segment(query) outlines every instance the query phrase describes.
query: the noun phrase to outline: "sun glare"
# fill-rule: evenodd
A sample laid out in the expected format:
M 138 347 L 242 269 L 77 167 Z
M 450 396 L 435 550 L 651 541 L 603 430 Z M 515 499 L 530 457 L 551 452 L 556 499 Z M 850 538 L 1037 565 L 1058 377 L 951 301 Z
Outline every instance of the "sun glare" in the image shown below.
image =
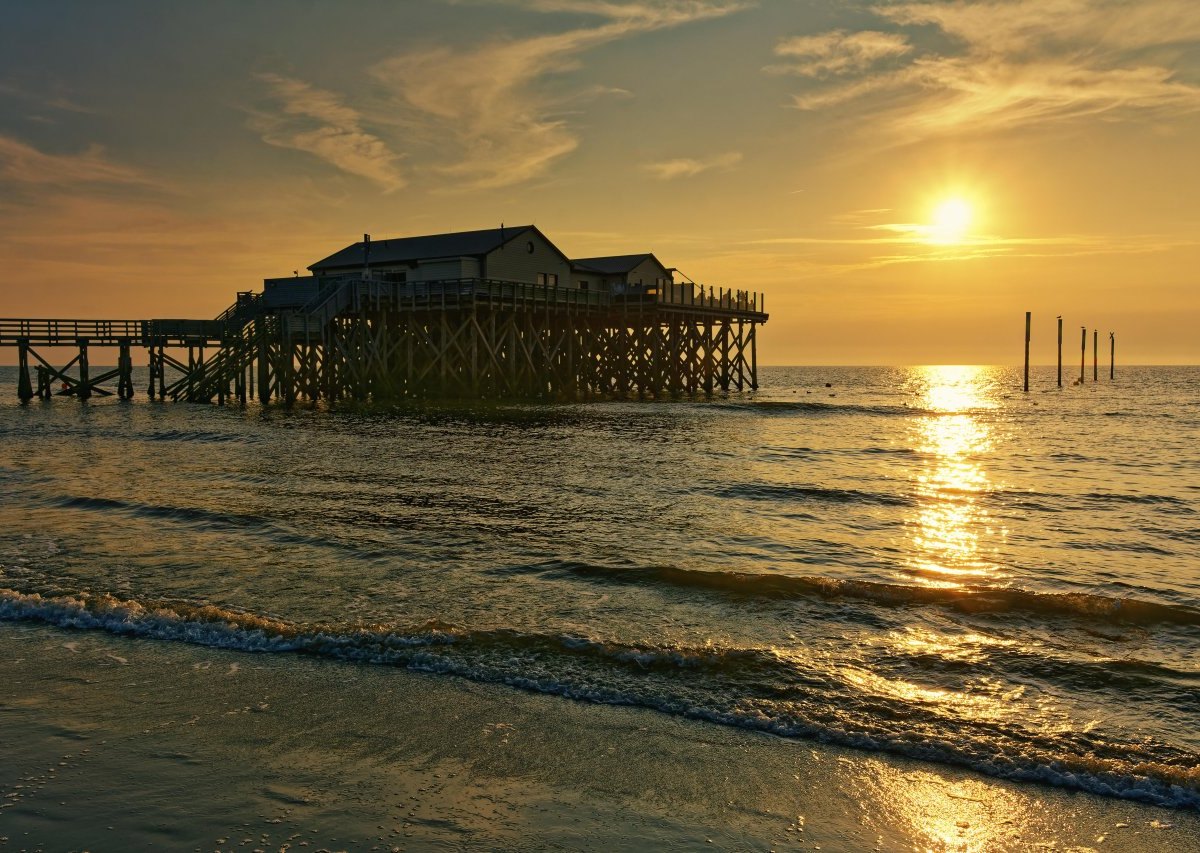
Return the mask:
M 955 197 L 943 200 L 934 208 L 929 234 L 931 242 L 942 244 L 955 244 L 963 242 L 969 229 L 972 218 L 971 205 L 961 198 Z

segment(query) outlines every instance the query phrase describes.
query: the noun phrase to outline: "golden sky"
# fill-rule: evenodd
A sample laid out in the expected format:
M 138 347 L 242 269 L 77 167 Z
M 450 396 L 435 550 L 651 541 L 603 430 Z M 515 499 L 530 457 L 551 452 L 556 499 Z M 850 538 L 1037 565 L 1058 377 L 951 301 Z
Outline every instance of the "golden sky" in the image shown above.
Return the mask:
M 1034 311 L 1034 361 L 1054 362 L 1054 319 L 1116 333 L 1124 362 L 1200 363 L 1200 4 L 1192 0 L 1012 0 L 1008 2 L 820 2 L 805 0 L 409 0 L 401 2 L 48 2 L 6 5 L 0 45 L 0 316 L 211 317 L 264 278 L 291 274 L 369 232 L 376 238 L 534 222 L 571 257 L 650 251 L 699 282 L 766 292 L 771 319 L 760 337 L 760 361 L 770 364 L 1019 363 L 1025 310 Z

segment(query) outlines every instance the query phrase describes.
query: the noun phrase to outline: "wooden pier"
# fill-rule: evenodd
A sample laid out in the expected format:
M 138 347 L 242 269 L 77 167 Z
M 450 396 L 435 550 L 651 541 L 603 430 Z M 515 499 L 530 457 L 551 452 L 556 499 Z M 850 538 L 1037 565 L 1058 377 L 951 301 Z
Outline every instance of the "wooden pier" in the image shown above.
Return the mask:
M 657 396 L 757 389 L 757 328 L 768 320 L 761 294 L 668 283 L 621 293 L 481 278 L 418 282 L 395 281 L 364 274 L 313 278 L 302 303 L 260 293 L 241 293 L 234 304 L 214 320 L 0 320 L 0 345 L 18 348 L 18 394 L 24 402 L 36 397 L 111 395 L 101 384 L 116 380 L 116 394 L 124 400 L 133 397 L 132 349 L 139 346 L 148 352 L 150 398 L 199 402 L 394 401 L 408 398 L 529 399 L 576 400 L 628 395 Z M 117 368 L 94 376 L 89 365 L 89 347 L 118 347 Z M 67 346 L 76 354 L 64 367 L 54 367 L 43 351 Z

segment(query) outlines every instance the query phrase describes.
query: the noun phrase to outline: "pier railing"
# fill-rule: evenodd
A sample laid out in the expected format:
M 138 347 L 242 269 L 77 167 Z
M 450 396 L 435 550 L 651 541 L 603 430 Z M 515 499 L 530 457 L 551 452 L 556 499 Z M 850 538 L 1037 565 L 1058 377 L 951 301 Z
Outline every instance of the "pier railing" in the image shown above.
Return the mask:
M 534 284 L 500 279 L 465 278 L 409 282 L 353 276 L 339 276 L 320 279 L 315 295 L 306 301 L 296 300 L 291 306 L 278 290 L 272 296 L 272 307 L 298 309 L 326 321 L 344 310 L 357 309 L 366 304 L 448 305 L 470 300 L 510 303 L 529 303 L 601 308 L 639 303 L 652 303 L 682 308 L 755 314 L 763 312 L 761 294 L 690 284 L 670 284 L 659 286 L 630 285 L 622 292 L 616 292 Z M 313 293 L 311 286 L 297 291 L 306 295 Z
M 468 278 L 410 282 L 345 276 L 320 280 L 314 297 L 311 285 L 302 292 L 308 298 L 288 304 L 287 294 L 277 292 L 269 303 L 260 293 L 239 292 L 237 301 L 215 319 L 90 320 L 82 319 L 0 319 L 0 346 L 17 346 L 21 340 L 30 345 L 67 345 L 82 341 L 101 346 L 128 343 L 134 346 L 216 344 L 235 336 L 253 319 L 278 310 L 300 313 L 307 321 L 305 325 L 323 327 L 337 316 L 369 307 L 428 309 L 453 307 L 472 302 L 528 307 L 564 307 L 597 310 L 656 305 L 675 313 L 730 315 L 763 322 L 766 318 L 762 294 L 691 284 L 668 284 L 657 286 L 628 285 L 623 293 L 544 285 L 496 279 Z
M 33 319 L 0 319 L 0 345 L 12 346 L 23 340 L 32 345 L 50 345 L 69 344 L 85 339 L 94 345 L 116 345 L 123 341 L 141 343 L 144 331 L 144 321 L 136 320 Z

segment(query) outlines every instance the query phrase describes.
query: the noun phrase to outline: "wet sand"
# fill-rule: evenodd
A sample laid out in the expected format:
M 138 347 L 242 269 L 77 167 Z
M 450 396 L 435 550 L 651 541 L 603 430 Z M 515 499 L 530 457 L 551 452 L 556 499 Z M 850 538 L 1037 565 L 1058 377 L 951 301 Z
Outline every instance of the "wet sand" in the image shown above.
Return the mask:
M 260 655 L 22 624 L 0 623 L 0 804 L 0 850 L 542 850 L 734 849 L 739 850 L 1200 850 L 1200 815 L 1037 785 L 1008 783 L 952 768 L 684 720 L 640 709 L 586 704 L 453 678 L 285 655 Z

